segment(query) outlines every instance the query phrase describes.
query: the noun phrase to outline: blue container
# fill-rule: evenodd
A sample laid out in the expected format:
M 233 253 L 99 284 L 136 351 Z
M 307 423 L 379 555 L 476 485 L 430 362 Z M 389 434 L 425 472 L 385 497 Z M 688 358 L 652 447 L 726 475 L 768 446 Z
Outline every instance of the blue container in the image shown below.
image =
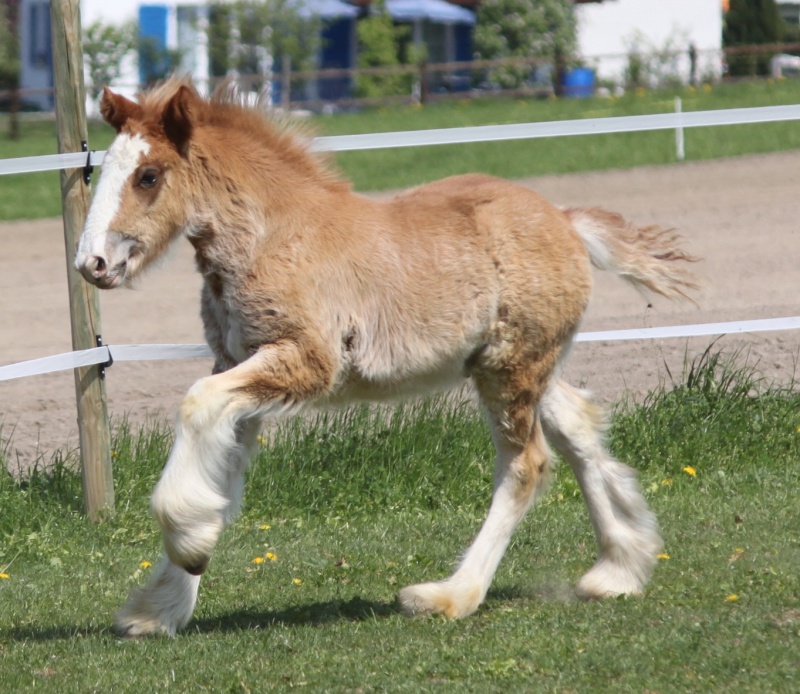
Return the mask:
M 595 75 L 592 69 L 580 67 L 569 70 L 564 73 L 563 82 L 563 92 L 564 96 L 575 98 L 586 98 L 590 97 L 594 94 L 595 84 Z

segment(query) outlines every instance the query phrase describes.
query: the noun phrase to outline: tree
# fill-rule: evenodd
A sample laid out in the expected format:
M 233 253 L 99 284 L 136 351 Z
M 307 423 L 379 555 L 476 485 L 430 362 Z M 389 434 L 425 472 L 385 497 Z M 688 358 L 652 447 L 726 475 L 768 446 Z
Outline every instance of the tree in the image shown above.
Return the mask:
M 8 6 L 4 1 L 0 1 L 0 90 L 16 89 L 19 85 L 20 70 L 19 55 L 19 47 L 13 21 Z
M 304 8 L 302 0 L 240 0 L 234 3 L 218 2 L 211 5 L 209 27 L 209 49 L 212 75 L 223 76 L 232 72 L 248 75 L 261 74 L 265 56 L 277 61 L 287 57 L 296 70 L 313 69 L 320 49 L 320 18 Z
M 555 63 L 560 62 L 574 55 L 577 45 L 577 24 L 572 0 L 483 0 L 477 11 L 474 39 L 477 54 L 483 59 L 522 58 L 543 58 Z M 531 69 L 507 67 L 493 70 L 491 77 L 504 88 L 518 88 L 530 75 Z
M 120 76 L 123 60 L 136 48 L 136 28 L 134 24 L 130 23 L 119 26 L 95 22 L 85 30 L 83 41 L 84 60 L 88 70 L 90 83 L 89 88 L 92 98 L 97 99 L 104 87 L 110 84 Z
M 7 90 L 12 91 L 18 89 L 20 80 L 19 45 L 17 41 L 17 34 L 15 30 L 15 19 L 8 4 L 0 0 L 0 90 Z M 3 99 L 2 108 L 8 108 L 11 114 L 9 121 L 9 135 L 11 139 L 19 138 L 18 101 L 13 94 L 10 100 Z
M 358 58 L 358 66 L 362 68 L 377 67 L 394 67 L 401 64 L 399 54 L 400 44 L 407 36 L 410 28 L 395 26 L 383 0 L 378 0 L 372 4 L 372 12 L 369 17 L 360 21 L 357 25 L 357 32 L 359 45 Z M 359 75 L 356 84 L 356 95 L 364 97 L 380 97 L 400 94 L 410 86 L 409 75 L 390 73 L 385 74 Z
M 729 9 L 725 16 L 723 30 L 723 46 L 728 47 L 776 43 L 783 40 L 785 25 L 775 0 L 730 0 Z M 731 75 L 769 74 L 769 64 L 772 54 L 758 54 L 731 56 L 728 61 L 728 68 Z

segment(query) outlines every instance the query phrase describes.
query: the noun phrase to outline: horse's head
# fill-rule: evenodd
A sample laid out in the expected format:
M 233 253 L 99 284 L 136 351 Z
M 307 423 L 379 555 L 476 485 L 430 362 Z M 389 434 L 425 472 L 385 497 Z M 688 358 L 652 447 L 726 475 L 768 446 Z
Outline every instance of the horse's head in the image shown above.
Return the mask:
M 136 103 L 105 88 L 101 102 L 101 112 L 105 120 L 117 130 L 117 136 L 107 151 L 95 194 L 78 247 L 75 264 L 86 280 L 101 288 L 108 289 L 126 284 L 163 252 L 186 225 L 188 214 L 188 154 L 193 122 L 205 104 L 193 89 L 185 84 L 172 82 Z

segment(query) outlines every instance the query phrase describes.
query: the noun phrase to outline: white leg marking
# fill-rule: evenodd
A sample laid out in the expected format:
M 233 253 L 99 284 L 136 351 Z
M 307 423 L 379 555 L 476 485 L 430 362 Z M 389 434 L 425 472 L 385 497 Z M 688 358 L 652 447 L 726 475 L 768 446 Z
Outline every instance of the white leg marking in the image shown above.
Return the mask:
M 582 489 L 599 545 L 599 557 L 592 569 L 583 576 L 576 588 L 578 595 L 589 598 L 641 593 L 651 574 L 662 546 L 656 520 L 642 496 L 634 470 L 614 459 L 604 446 L 602 411 L 580 391 L 559 380 L 554 380 L 541 403 L 542 420 L 547 437 L 570 464 Z
M 530 449 L 537 445 L 532 438 L 526 448 L 511 446 L 499 431 L 499 426 L 493 425 L 493 432 L 497 453 L 495 472 L 495 487 L 489 513 L 477 536 L 465 553 L 455 573 L 449 579 L 406 587 L 400 592 L 399 599 L 402 608 L 411 615 L 441 613 L 453 618 L 465 617 L 475 612 L 484 599 L 499 564 L 514 532 L 536 496 L 546 485 L 549 466 L 544 467 L 545 472 L 538 477 L 528 491 L 523 493 L 513 470 L 519 457 L 536 454 Z M 543 448 L 542 453 L 546 454 L 542 432 L 538 431 L 537 438 Z M 525 462 L 520 467 L 527 467 Z
M 164 556 L 144 589 L 134 590 L 114 621 L 118 630 L 128 636 L 162 633 L 172 636 L 188 623 L 195 605 L 201 576 L 193 576 Z M 237 431 L 237 444 L 229 451 L 224 497 L 228 504 L 221 513 L 223 525 L 227 525 L 238 514 L 244 487 L 244 473 L 256 443 L 261 424 L 261 418 L 252 418 L 243 421 Z M 207 495 L 209 490 L 199 492 L 197 486 L 190 486 L 190 491 Z M 216 526 L 212 526 L 209 534 L 216 540 Z M 195 529 L 204 527 L 202 523 L 196 523 Z

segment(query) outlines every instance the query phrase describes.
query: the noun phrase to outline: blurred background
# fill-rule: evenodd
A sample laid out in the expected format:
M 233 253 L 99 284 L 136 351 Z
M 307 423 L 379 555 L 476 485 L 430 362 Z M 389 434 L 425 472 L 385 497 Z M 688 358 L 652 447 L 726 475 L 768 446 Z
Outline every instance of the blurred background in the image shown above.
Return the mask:
M 230 1 L 167 0 L 163 2 L 81 0 L 88 113 L 95 113 L 98 93 L 106 83 L 129 95 L 175 71 L 192 75 L 200 90 L 211 90 L 222 78 L 236 78 L 245 90 L 270 105 L 327 112 L 374 104 L 419 103 L 448 98 L 479 98 L 498 94 L 543 97 L 619 96 L 629 90 L 707 84 L 730 80 L 792 77 L 800 74 L 800 2 L 785 0 L 459 0 L 262 0 Z M 45 0 L 0 0 L 0 109 L 8 111 L 51 111 L 53 104 L 53 80 L 49 1 Z

